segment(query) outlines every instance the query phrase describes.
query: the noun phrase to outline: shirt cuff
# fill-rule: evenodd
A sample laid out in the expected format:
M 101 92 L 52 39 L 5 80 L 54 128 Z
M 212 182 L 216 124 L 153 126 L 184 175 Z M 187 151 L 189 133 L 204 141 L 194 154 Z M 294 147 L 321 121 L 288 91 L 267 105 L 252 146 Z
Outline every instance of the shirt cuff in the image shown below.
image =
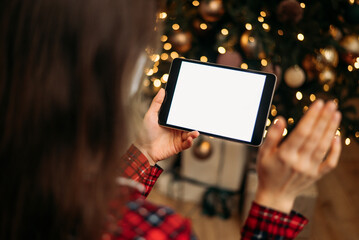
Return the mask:
M 293 239 L 301 232 L 304 227 L 308 222 L 306 218 L 297 212 L 293 211 L 289 214 L 284 213 L 258 204 L 254 202 L 253 203 L 245 224 L 242 230 L 242 239 L 273 239 L 279 237 L 283 237 L 280 239 Z
M 163 169 L 157 165 L 151 166 L 148 161 L 145 155 L 141 153 L 139 149 L 132 144 L 123 157 L 122 157 L 124 165 L 123 172 L 122 176 L 131 179 L 144 185 L 145 191 L 141 194 L 145 196 L 149 194 L 158 178 L 163 171 Z

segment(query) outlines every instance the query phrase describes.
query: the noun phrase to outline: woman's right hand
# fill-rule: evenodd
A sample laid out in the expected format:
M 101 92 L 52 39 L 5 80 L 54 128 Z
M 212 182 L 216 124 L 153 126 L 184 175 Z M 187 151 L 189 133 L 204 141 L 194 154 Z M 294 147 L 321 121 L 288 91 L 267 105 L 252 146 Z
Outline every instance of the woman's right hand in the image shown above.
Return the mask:
M 309 109 L 286 140 L 281 143 L 283 130 L 286 126 L 286 121 L 281 117 L 277 118 L 268 131 L 265 141 L 259 151 L 257 159 L 257 167 L 259 182 L 255 200 L 258 204 L 288 213 L 292 210 L 295 198 L 306 188 L 337 166 L 341 150 L 341 144 L 340 137 L 335 135 L 336 131 L 339 126 L 341 118 L 341 114 L 337 109 L 336 104 L 332 101 L 325 103 L 321 100 L 317 100 Z

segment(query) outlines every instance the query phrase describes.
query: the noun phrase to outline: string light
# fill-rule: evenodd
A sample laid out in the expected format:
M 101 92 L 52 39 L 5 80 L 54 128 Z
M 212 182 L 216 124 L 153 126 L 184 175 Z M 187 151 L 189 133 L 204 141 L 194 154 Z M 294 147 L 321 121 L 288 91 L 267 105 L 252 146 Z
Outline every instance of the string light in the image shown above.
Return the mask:
M 195 0 L 192 2 L 192 5 L 196 7 L 200 5 L 199 1 Z
M 176 23 L 172 25 L 172 29 L 175 30 L 179 30 L 180 29 L 180 25 Z
M 355 68 L 358 69 L 359 69 L 359 62 L 355 62 L 354 65 Z
M 170 50 L 172 47 L 173 46 L 169 43 L 165 43 L 163 47 L 165 50 Z
M 338 128 L 335 134 L 337 136 L 341 136 L 341 133 L 339 129 Z
M 299 100 L 302 100 L 303 96 L 303 95 L 299 90 L 296 94 L 296 98 Z
M 160 20 L 161 19 L 165 19 L 167 17 L 167 13 L 165 12 L 161 12 L 159 15 Z
M 269 31 L 270 30 L 270 26 L 266 23 L 263 23 L 262 26 L 264 30 Z
M 299 41 L 303 41 L 304 39 L 304 35 L 301 33 L 300 32 L 297 36 L 297 38 Z
M 348 66 L 348 71 L 351 72 L 353 71 L 353 66 L 349 65 Z
M 165 35 L 163 35 L 162 34 L 161 39 L 162 42 L 166 42 L 168 39 L 169 38 Z
M 201 22 L 200 27 L 202 30 L 206 30 L 208 28 L 207 24 L 203 23 L 202 24 Z
M 145 87 L 149 87 L 150 83 L 151 82 L 147 79 L 145 79 L 143 83 L 143 84 Z
M 169 74 L 165 74 L 161 77 L 161 81 L 164 83 L 166 83 L 168 80 Z
M 277 110 L 276 109 L 272 109 L 271 112 L 271 114 L 274 118 L 277 114 Z
M 359 138 L 359 132 L 358 130 L 355 134 L 355 137 L 358 138 Z
M 209 61 L 207 60 L 209 59 L 205 56 L 201 56 L 200 59 L 200 61 L 205 62 Z
M 159 79 L 155 79 L 153 83 L 154 86 L 158 88 L 159 87 L 161 86 L 161 81 Z
M 346 138 L 345 141 L 345 143 L 347 146 L 350 145 L 351 142 L 350 138 Z
M 349 0 L 349 2 L 352 6 L 355 2 L 355 0 Z
M 178 58 L 179 56 L 179 54 L 178 53 L 174 51 L 173 53 L 172 51 L 170 55 L 172 59 Z
M 262 67 L 263 66 L 267 66 L 268 65 L 268 61 L 266 59 L 262 59 L 261 62 Z
M 327 92 L 331 89 L 330 88 L 328 84 L 324 84 L 323 86 L 323 90 L 326 92 Z
M 266 138 L 267 132 L 269 131 L 265 130 L 263 136 L 263 138 Z
M 283 30 L 280 29 L 277 31 L 278 35 L 283 36 L 284 34 Z
M 229 33 L 228 29 L 224 28 L 221 30 L 222 35 L 226 36 L 226 35 L 230 34 Z
M 310 97 L 309 97 L 311 102 L 314 102 L 316 100 L 316 96 L 313 94 L 311 94 Z
M 268 128 L 271 124 L 271 120 L 269 119 L 267 119 L 266 124 L 266 125 Z
M 260 16 L 258 18 L 259 23 L 260 22 L 264 22 L 264 18 Z
M 242 63 L 240 67 L 243 69 L 248 69 L 248 65 L 246 63 Z
M 147 76 L 152 76 L 154 73 L 153 69 L 148 69 L 145 71 Z
M 305 3 L 300 3 L 300 6 L 304 9 L 306 7 Z
M 285 127 L 282 135 L 282 136 L 286 136 L 288 133 L 287 127 L 286 129 Z
M 154 67 L 153 70 L 153 72 L 154 74 L 158 72 L 158 67 Z
M 169 57 L 170 56 L 166 53 L 162 53 L 161 56 L 161 60 L 165 60 L 164 61 L 168 59 Z
M 308 106 L 304 106 L 303 109 L 303 113 L 306 113 L 309 107 Z
M 246 29 L 250 31 L 251 29 L 252 31 L 252 25 L 250 23 L 246 23 L 245 26 Z
M 222 46 L 218 47 L 218 51 L 221 55 L 222 54 L 226 53 L 226 49 Z
M 151 55 L 150 59 L 154 62 L 156 62 L 160 60 L 160 56 L 158 54 L 155 54 Z
M 261 11 L 260 14 L 262 17 L 266 17 L 266 12 L 265 11 Z
M 293 118 L 289 118 L 288 121 L 289 126 L 290 125 L 294 124 L 294 119 Z

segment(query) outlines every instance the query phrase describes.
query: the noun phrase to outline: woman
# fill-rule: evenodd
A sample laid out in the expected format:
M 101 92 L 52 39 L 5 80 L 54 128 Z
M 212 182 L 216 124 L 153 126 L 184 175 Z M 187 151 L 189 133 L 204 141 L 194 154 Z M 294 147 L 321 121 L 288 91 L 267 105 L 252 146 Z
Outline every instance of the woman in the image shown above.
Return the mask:
M 135 64 L 140 54 L 153 43 L 157 2 L 153 0 L 76 0 L 5 0 L 0 3 L 0 158 L 0 190 L 1 202 L 0 239 L 91 239 L 110 238 L 127 239 L 126 231 L 135 231 L 138 238 L 146 236 L 146 231 L 156 229 L 153 225 L 138 232 L 128 216 L 135 212 L 131 204 L 141 202 L 146 208 L 161 209 L 147 203 L 138 196 L 138 189 L 146 196 L 160 172 L 155 162 L 191 146 L 193 139 L 199 136 L 197 132 L 188 133 L 177 131 L 168 131 L 159 127 L 156 120 L 156 112 L 164 96 L 163 90 L 159 92 L 144 120 L 144 129 L 130 150 L 121 158 L 129 145 L 125 106 L 128 102 L 128 88 Z M 279 215 L 292 220 L 291 214 L 287 215 L 300 188 L 313 182 L 336 165 L 340 150 L 340 140 L 333 140 L 333 134 L 340 120 L 340 115 L 336 110 L 334 104 L 317 101 L 296 129 L 284 143 L 280 144 L 281 136 L 285 123 L 281 117 L 271 129 L 258 157 L 259 187 L 253 211 L 243 231 L 244 240 L 258 228 L 252 224 L 256 211 L 265 209 Z M 172 237 L 187 239 L 192 235 L 187 221 L 175 215 L 183 234 Z M 168 239 L 177 229 L 168 230 Z M 326 162 L 321 161 L 330 148 Z M 145 170 L 131 173 L 130 169 Z M 271 234 L 269 229 L 261 229 L 266 233 Z M 304 226 L 299 226 L 296 234 Z

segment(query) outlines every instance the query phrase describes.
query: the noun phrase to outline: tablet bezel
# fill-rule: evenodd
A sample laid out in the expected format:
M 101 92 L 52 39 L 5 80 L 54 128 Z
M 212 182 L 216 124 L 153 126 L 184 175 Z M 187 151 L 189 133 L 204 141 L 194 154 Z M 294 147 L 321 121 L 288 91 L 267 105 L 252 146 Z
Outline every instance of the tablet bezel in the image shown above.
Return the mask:
M 175 90 L 176 85 L 180 70 L 182 62 L 187 62 L 204 65 L 217 67 L 239 71 L 252 73 L 261 74 L 266 76 L 264 85 L 258 110 L 257 115 L 255 126 L 253 132 L 251 141 L 246 141 L 225 136 L 199 131 L 202 134 L 214 137 L 237 142 L 248 144 L 254 146 L 260 146 L 263 140 L 263 136 L 265 128 L 274 93 L 276 81 L 276 77 L 274 74 L 270 73 L 252 70 L 238 68 L 216 64 L 181 58 L 177 58 L 173 60 L 170 68 L 169 75 L 165 89 L 166 93 L 166 96 L 162 104 L 159 114 L 159 123 L 161 126 L 187 131 L 192 131 L 198 129 L 190 129 L 183 126 L 179 126 L 168 124 L 167 120 L 171 105 Z

